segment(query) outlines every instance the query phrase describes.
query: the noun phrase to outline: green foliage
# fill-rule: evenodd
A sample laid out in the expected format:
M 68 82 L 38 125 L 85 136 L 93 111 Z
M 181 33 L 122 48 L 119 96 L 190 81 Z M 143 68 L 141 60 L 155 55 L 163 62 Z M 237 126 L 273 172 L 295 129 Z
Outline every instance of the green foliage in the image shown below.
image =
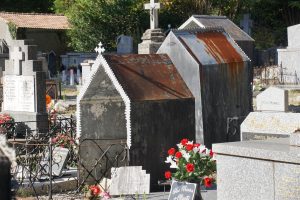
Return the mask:
M 68 10 L 75 2 L 75 0 L 54 0 L 53 11 L 54 9 L 55 13 L 61 14 L 65 14 Z
M 9 31 L 13 39 L 16 39 L 17 35 L 17 27 L 14 23 L 10 22 L 8 24 Z

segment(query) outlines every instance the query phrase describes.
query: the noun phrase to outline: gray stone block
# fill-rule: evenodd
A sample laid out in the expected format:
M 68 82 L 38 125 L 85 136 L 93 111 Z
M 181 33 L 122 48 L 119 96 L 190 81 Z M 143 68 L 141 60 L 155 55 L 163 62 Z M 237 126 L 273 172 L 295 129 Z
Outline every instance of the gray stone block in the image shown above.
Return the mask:
M 290 145 L 295 146 L 296 146 L 300 147 L 300 131 L 299 130 L 291 134 L 290 135 Z

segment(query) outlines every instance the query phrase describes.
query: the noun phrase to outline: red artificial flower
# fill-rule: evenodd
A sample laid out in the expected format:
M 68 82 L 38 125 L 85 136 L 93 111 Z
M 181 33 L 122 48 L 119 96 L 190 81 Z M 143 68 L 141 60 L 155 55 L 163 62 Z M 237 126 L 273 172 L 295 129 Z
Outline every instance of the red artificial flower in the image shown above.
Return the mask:
M 173 174 L 169 171 L 166 171 L 165 173 L 165 177 L 166 179 L 170 179 L 172 175 Z
M 194 170 L 194 165 L 192 163 L 188 163 L 187 162 L 186 167 L 187 172 L 193 172 Z
M 179 159 L 182 157 L 182 153 L 180 152 L 176 152 L 175 157 Z
M 214 156 L 214 152 L 211 150 L 209 154 L 211 158 L 212 157 Z
M 188 143 L 188 139 L 185 138 L 181 140 L 181 144 L 184 146 Z
M 170 155 L 174 155 L 176 151 L 175 148 L 170 148 L 168 151 L 169 156 Z
M 212 183 L 213 181 L 212 180 L 214 179 L 207 177 L 205 179 L 204 177 L 204 181 L 203 179 L 205 187 L 209 187 L 207 188 L 212 187 Z
M 186 150 L 189 151 L 193 150 L 194 145 L 192 144 L 186 144 Z
M 95 185 L 96 186 L 90 186 L 90 189 L 92 193 L 94 196 L 98 196 L 99 195 L 101 191 L 100 187 Z
M 198 143 L 196 143 L 195 142 L 194 147 L 198 147 L 202 145 Z

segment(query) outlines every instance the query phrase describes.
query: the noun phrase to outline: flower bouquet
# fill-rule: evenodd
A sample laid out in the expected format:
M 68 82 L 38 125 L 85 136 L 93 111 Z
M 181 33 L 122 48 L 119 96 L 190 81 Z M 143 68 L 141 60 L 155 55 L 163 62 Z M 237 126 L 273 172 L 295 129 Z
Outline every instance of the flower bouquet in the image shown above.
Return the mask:
M 170 168 L 175 170 L 175 172 L 167 171 L 165 173 L 165 178 L 170 179 L 172 178 L 178 181 L 183 181 L 197 183 L 203 183 L 207 187 L 211 187 L 215 180 L 214 176 L 216 173 L 216 163 L 214 159 L 214 155 L 213 151 L 208 149 L 203 145 L 197 143 L 193 143 L 193 141 L 189 141 L 186 139 L 182 139 L 180 143 L 177 146 L 177 150 L 174 148 L 170 148 L 168 151 L 168 156 L 165 162 L 170 164 Z
M 60 134 L 60 133 L 56 135 L 57 136 L 52 139 L 52 141 L 53 145 L 57 147 L 66 148 L 70 148 L 76 146 L 75 140 L 71 137 L 66 134 Z
M 84 190 L 85 196 L 87 199 L 92 200 L 100 200 L 104 199 L 103 200 L 109 199 L 112 197 L 106 192 L 101 190 L 101 189 L 100 185 L 92 185 L 90 186 L 85 186 Z
M 4 113 L 1 113 L 0 116 L 0 133 L 7 134 L 11 136 L 12 135 L 13 135 L 14 130 L 15 126 L 14 125 L 14 121 L 13 117 L 8 114 Z

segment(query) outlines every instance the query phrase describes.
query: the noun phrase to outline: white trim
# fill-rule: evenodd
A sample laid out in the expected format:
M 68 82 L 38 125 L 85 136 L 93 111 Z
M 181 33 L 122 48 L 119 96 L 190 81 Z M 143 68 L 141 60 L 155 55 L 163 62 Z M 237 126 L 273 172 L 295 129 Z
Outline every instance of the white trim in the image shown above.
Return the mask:
M 193 21 L 194 22 L 201 28 L 205 28 L 205 26 L 198 20 L 193 16 L 191 16 L 188 20 L 181 25 L 178 29 L 185 29 L 185 28 L 189 23 Z

